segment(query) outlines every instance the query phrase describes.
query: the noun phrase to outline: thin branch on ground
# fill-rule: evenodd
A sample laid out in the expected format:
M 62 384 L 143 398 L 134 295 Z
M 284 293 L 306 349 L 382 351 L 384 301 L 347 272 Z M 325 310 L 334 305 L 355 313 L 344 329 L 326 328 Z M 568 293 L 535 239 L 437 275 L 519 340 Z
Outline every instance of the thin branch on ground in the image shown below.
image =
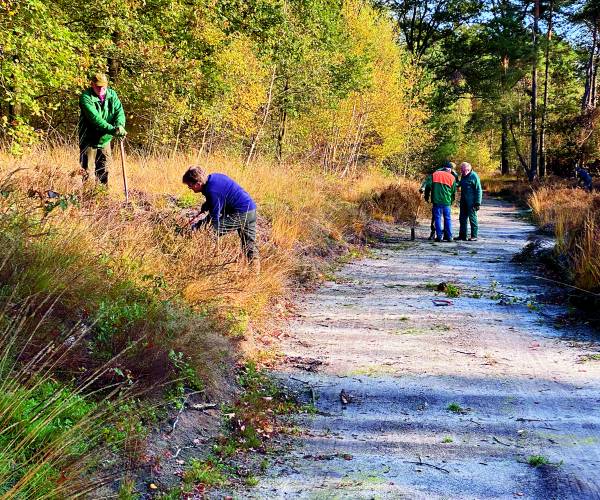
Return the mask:
M 433 464 L 428 463 L 421 460 L 422 461 L 403 461 L 406 463 L 419 465 L 426 466 L 439 470 L 445 473 L 450 474 L 450 471 L 446 469 Z

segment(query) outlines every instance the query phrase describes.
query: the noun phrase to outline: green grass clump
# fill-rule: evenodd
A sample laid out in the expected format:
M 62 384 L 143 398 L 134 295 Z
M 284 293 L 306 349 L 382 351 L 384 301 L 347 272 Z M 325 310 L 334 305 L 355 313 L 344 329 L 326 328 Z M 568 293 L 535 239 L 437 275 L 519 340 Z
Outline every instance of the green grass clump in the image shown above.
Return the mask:
M 449 436 L 445 436 L 442 440 L 442 443 L 447 444 L 447 443 L 451 443 L 453 442 L 453 438 Z
M 537 467 L 550 464 L 550 462 L 548 458 L 544 456 L 540 455 L 532 455 L 528 457 L 527 462 L 530 466 L 535 467 Z
M 455 402 L 451 402 L 447 407 L 447 410 L 452 412 L 455 413 L 464 413 L 465 411 L 461 406 L 461 405 Z
M 461 290 L 458 286 L 451 283 L 446 284 L 445 292 L 446 296 L 451 298 L 455 298 L 460 296 L 461 292 Z
M 39 498 L 44 495 L 53 493 L 61 476 L 65 462 L 59 454 L 73 462 L 87 453 L 97 444 L 97 436 L 90 436 L 85 430 L 84 419 L 88 419 L 97 406 L 70 389 L 52 380 L 47 380 L 28 386 L 22 384 L 13 379 L 5 379 L 0 390 L 0 477 L 0 495 L 13 498 L 33 495 Z
M 199 196 L 191 191 L 188 191 L 183 193 L 178 197 L 176 201 L 176 205 L 181 208 L 191 208 L 195 207 L 199 205 Z
M 211 486 L 222 486 L 226 484 L 228 480 L 223 465 L 218 462 L 210 460 L 201 460 L 192 458 L 188 467 L 183 474 L 184 488 L 188 489 L 194 486 L 200 485 Z
M 595 361 L 600 361 L 600 353 L 595 353 L 593 354 L 588 354 L 581 356 L 580 360 L 582 361 L 580 362 Z

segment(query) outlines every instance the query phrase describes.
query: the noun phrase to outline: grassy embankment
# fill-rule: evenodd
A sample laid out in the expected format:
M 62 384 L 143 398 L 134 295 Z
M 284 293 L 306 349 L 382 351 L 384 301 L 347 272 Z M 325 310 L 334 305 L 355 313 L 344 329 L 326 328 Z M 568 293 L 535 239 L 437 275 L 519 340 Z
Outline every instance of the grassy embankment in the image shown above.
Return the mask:
M 194 159 L 183 155 L 172 158 L 128 158 L 131 206 L 123 205 L 120 173 L 115 160 L 108 193 L 82 185 L 74 149 L 41 149 L 21 159 L 1 155 L 0 219 L 2 292 L 0 301 L 3 336 L 2 376 L 4 383 L 0 408 L 0 442 L 4 445 L 0 458 L 0 494 L 31 496 L 59 490 L 69 493 L 87 488 L 81 475 L 105 456 L 96 451 L 100 445 L 128 451 L 133 460 L 143 452 L 143 426 L 149 415 L 139 416 L 137 401 L 142 398 L 181 400 L 186 390 L 195 389 L 209 399 L 231 392 L 234 363 L 257 352 L 252 346 L 256 331 L 268 332 L 270 322 L 299 281 L 318 278 L 320 259 L 347 251 L 349 240 L 360 241 L 370 217 L 406 219 L 419 203 L 416 183 L 398 183 L 373 169 L 352 180 L 323 175 L 310 166 L 278 166 L 263 161 L 243 170 L 238 160 L 217 156 L 203 162 L 212 170 L 227 173 L 245 187 L 258 202 L 261 273 L 256 275 L 239 258 L 239 241 L 235 234 L 216 241 L 209 232 L 188 233 L 184 211 L 202 201 L 181 184 L 181 174 Z M 47 189 L 59 193 L 59 198 L 46 198 Z
M 484 186 L 490 194 L 506 197 L 514 201 L 528 205 L 532 210 L 533 220 L 537 225 L 554 234 L 556 241 L 555 253 L 561 257 L 563 275 L 571 284 L 586 291 L 595 292 L 600 291 L 600 240 L 597 235 L 600 225 L 600 194 L 587 192 L 580 188 L 576 188 L 574 180 L 567 180 L 549 177 L 542 182 L 530 184 L 524 179 L 494 177 L 484 180 Z

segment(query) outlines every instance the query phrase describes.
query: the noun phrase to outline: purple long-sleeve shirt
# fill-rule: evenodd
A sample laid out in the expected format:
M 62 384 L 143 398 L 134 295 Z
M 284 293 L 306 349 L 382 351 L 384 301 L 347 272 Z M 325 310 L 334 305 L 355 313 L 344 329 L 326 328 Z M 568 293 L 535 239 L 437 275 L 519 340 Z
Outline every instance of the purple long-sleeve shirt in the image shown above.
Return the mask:
M 234 180 L 223 174 L 217 173 L 209 174 L 207 181 L 201 191 L 207 200 L 202 206 L 201 211 L 209 211 L 212 224 L 215 228 L 219 227 L 221 217 L 237 213 L 245 213 L 256 209 L 256 204 L 247 192 L 238 184 Z

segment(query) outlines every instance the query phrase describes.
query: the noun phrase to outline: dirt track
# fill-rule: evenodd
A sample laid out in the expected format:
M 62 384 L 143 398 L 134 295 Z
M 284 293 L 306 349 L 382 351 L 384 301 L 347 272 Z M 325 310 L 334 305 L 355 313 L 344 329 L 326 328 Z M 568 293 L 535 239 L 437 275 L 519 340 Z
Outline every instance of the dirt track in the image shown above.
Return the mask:
M 301 419 L 301 433 L 293 450 L 273 462 L 267 474 L 255 488 L 235 494 L 240 498 L 540 498 L 600 498 L 600 361 L 581 362 L 583 355 L 600 352 L 600 343 L 591 341 L 586 328 L 554 327 L 554 317 L 565 309 L 537 303 L 535 295 L 549 290 L 527 270 L 509 261 L 525 244 L 534 227 L 516 218 L 514 207 L 488 199 L 480 212 L 482 237 L 478 243 L 434 244 L 424 241 L 390 244 L 369 258 L 348 264 L 338 275 L 336 282 L 329 282 L 303 301 L 300 316 L 289 325 L 290 335 L 281 346 L 288 359 L 276 373 L 286 384 L 302 389 L 307 399 L 314 397 L 319 414 Z M 457 283 L 464 291 L 450 306 L 435 306 L 431 299 L 444 297 L 425 285 L 440 282 Z M 533 455 L 541 455 L 557 465 L 531 466 L 525 462 Z M 343 388 L 353 400 L 344 406 L 339 398 Z M 457 402 L 456 413 L 447 407 Z

